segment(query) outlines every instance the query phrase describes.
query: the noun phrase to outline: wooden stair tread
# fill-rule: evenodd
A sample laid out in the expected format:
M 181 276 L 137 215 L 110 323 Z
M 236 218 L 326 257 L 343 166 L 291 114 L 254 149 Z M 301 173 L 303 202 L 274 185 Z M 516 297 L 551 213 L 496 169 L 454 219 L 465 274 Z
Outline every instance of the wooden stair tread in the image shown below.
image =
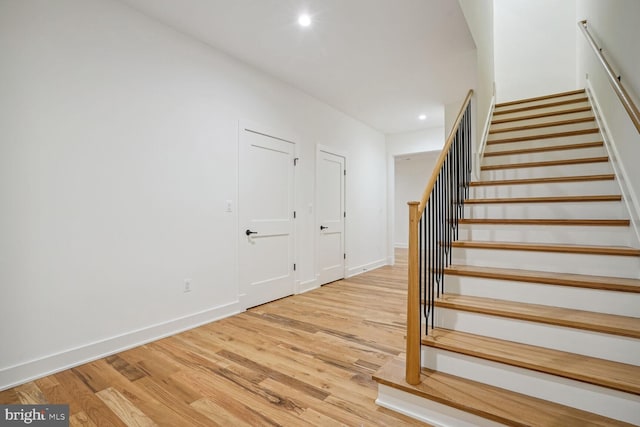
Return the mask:
M 588 129 L 582 129 L 570 131 L 539 134 L 515 137 L 508 138 L 494 139 L 488 139 L 486 143 L 488 145 L 507 143 L 520 142 L 544 139 L 555 138 L 560 138 L 584 135 L 592 134 L 600 132 L 599 128 L 590 128 Z
M 459 224 L 473 224 L 496 225 L 537 225 L 552 226 L 556 225 L 561 226 L 630 226 L 630 220 L 626 219 L 523 219 L 478 218 L 465 218 L 459 220 Z
M 640 279 L 623 278 L 603 276 L 594 276 L 574 274 L 501 268 L 473 266 L 467 265 L 451 265 L 445 269 L 445 274 L 461 276 L 486 278 L 500 280 L 507 280 L 554 285 L 577 287 L 622 292 L 640 293 Z
M 481 165 L 481 171 L 495 170 L 510 169 L 525 168 L 542 167 L 559 166 L 580 164 L 593 163 L 601 163 L 608 162 L 609 158 L 606 156 L 601 156 L 597 157 L 581 158 L 555 160 L 547 161 L 527 162 L 503 164 L 491 165 Z
M 405 360 L 396 357 L 391 359 L 373 375 L 373 379 L 381 384 L 501 423 L 514 426 L 527 426 L 548 427 L 561 425 L 565 427 L 630 426 L 629 424 L 533 397 L 451 375 L 423 368 L 421 374 L 421 383 L 415 386 L 406 383 L 404 376 L 405 372 Z
M 500 108 L 508 106 L 515 105 L 523 103 L 540 101 L 550 99 L 567 96 L 577 95 L 578 94 L 585 93 L 585 89 L 575 90 L 556 93 L 540 96 L 528 98 L 505 102 L 495 104 L 495 108 Z
M 468 199 L 464 202 L 467 204 L 483 204 L 516 203 L 562 203 L 585 202 L 595 202 L 618 201 L 622 200 L 622 195 L 583 195 L 581 196 L 555 196 L 533 197 L 515 197 L 493 198 L 486 198 Z
M 556 145 L 540 147 L 512 150 L 493 151 L 484 153 L 484 157 L 492 157 L 504 155 L 514 155 L 545 152 L 569 150 L 576 149 L 580 149 L 601 147 L 605 146 L 603 141 L 594 141 L 596 142 L 580 143 L 576 144 Z
M 552 127 L 568 125 L 583 123 L 594 122 L 596 117 L 590 115 L 589 117 L 585 117 L 541 123 L 510 127 L 511 128 L 490 129 L 489 134 L 505 133 L 510 132 L 538 129 L 549 127 Z
M 632 365 L 551 349 L 508 341 L 456 331 L 436 328 L 431 330 L 429 336 L 422 337 L 422 344 L 424 345 L 497 362 L 559 376 L 621 391 L 638 395 L 640 391 L 640 367 Z
M 555 177 L 532 178 L 522 179 L 495 180 L 475 181 L 470 182 L 470 186 L 480 186 L 503 185 L 518 185 L 541 184 L 556 183 L 577 182 L 592 181 L 611 180 L 615 180 L 615 174 L 599 174 L 597 175 L 585 175 L 577 176 Z
M 458 240 L 451 243 L 453 247 L 464 248 L 483 249 L 506 250 L 516 250 L 542 252 L 569 253 L 604 255 L 633 256 L 640 256 L 640 249 L 623 246 L 607 246 L 585 245 L 561 244 L 537 243 L 507 242 L 481 241 Z
M 436 307 L 486 314 L 515 319 L 531 321 L 547 324 L 635 338 L 640 338 L 640 318 L 630 317 L 550 306 L 509 301 L 496 299 L 449 294 L 445 294 L 435 300 Z
M 564 110 L 560 110 L 549 112 L 528 115 L 510 118 L 498 119 L 492 120 L 491 125 L 498 124 L 535 119 L 544 118 L 562 115 L 578 113 L 587 112 L 592 110 L 590 106 L 585 106 L 583 107 L 573 108 Z
M 547 103 L 538 105 L 514 108 L 506 110 L 494 111 L 494 116 L 497 115 L 509 114 L 528 111 L 545 108 L 555 107 L 572 104 L 588 102 L 587 96 L 579 98 Z

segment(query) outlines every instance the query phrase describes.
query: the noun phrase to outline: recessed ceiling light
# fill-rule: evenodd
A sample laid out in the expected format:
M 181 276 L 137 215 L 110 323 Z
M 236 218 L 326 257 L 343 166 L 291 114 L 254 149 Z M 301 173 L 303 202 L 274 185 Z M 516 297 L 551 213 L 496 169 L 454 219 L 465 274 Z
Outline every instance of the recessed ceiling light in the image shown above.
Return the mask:
M 422 114 L 418 116 L 419 120 L 423 120 L 422 121 L 426 120 L 427 116 L 424 114 Z
M 300 14 L 298 18 L 298 24 L 303 27 L 309 27 L 311 24 L 311 16 L 308 14 Z

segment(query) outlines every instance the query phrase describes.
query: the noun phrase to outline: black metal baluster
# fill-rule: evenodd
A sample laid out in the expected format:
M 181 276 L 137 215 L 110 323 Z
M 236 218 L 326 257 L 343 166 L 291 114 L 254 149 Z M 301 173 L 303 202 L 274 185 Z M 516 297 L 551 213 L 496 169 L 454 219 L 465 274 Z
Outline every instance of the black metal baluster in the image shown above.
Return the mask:
M 418 222 L 418 258 L 418 262 L 419 292 L 421 304 L 423 304 L 424 298 L 424 292 L 423 281 L 425 277 L 423 269 L 424 265 L 423 258 L 423 227 L 422 218 Z M 420 322 L 420 332 L 422 335 L 422 326 L 422 322 Z
M 469 194 L 469 186 L 472 170 L 470 105 L 467 106 L 453 139 L 436 178 L 433 188 L 420 217 L 418 246 L 419 254 L 419 272 L 420 296 L 423 306 L 421 315 L 425 318 L 425 335 L 429 335 L 429 328 L 435 327 L 435 299 L 446 293 L 444 270 L 453 262 L 453 242 L 459 238 L 459 221 L 465 217 L 464 203 Z
M 441 179 L 439 180 L 438 193 L 438 210 L 436 219 L 437 229 L 438 230 L 437 237 L 436 249 L 438 254 L 438 261 L 436 273 L 437 275 L 437 297 L 440 298 L 440 276 L 442 261 L 442 250 L 443 232 L 441 223 L 442 217 L 442 209 L 443 205 L 442 194 L 442 181 L 444 180 L 442 169 L 440 173 Z
M 430 197 L 429 204 L 429 299 L 431 319 L 432 321 L 431 323 L 433 328 L 434 322 L 434 301 L 435 295 L 433 286 L 434 286 L 433 270 L 435 265 L 434 258 L 434 238 L 435 234 L 434 225 L 434 209 L 435 203 Z

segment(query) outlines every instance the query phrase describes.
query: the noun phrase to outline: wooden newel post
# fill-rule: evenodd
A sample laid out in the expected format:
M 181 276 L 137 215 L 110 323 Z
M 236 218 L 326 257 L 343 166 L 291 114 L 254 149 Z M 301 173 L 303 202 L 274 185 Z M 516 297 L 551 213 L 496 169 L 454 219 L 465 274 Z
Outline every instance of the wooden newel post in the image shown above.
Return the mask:
M 410 384 L 415 385 L 420 383 L 420 372 L 421 368 L 420 355 L 420 300 L 419 277 L 419 250 L 418 246 L 419 220 L 419 202 L 408 202 L 409 208 L 409 237 L 408 260 L 408 287 L 407 310 L 406 365 L 406 381 Z

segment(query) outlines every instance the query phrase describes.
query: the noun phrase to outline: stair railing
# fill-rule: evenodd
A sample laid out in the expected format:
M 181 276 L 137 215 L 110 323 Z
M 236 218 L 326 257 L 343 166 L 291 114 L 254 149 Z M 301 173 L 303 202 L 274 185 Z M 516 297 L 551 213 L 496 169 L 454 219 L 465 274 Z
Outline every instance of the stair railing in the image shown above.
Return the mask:
M 472 136 L 471 111 L 471 99 L 474 91 L 470 89 L 462 106 L 449 136 L 438 159 L 420 202 L 415 201 L 409 202 L 408 296 L 407 305 L 406 372 L 406 382 L 414 385 L 419 383 L 421 364 L 420 359 L 423 318 L 426 335 L 434 323 L 434 302 L 444 291 L 444 270 L 451 262 L 451 244 L 458 236 L 458 220 L 464 216 L 463 204 L 468 195 L 472 166 L 471 140 Z
M 598 46 L 587 28 L 587 20 L 579 21 L 578 25 L 586 37 L 589 44 L 595 53 L 597 58 L 605 70 L 608 78 L 616 94 L 622 103 L 625 109 L 629 115 L 638 132 L 640 133 L 640 112 L 627 92 L 621 82 L 621 77 L 616 75 L 601 51 L 604 50 Z

